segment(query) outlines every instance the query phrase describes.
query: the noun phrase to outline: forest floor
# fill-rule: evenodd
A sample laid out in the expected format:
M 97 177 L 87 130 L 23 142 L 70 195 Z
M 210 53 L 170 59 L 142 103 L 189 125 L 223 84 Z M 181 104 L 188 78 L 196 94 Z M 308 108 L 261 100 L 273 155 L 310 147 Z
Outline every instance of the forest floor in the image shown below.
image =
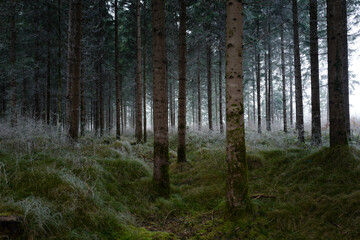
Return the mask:
M 20 216 L 23 220 L 22 230 L 17 234 L 20 239 L 357 239 L 360 235 L 360 165 L 359 134 L 355 134 L 351 147 L 342 147 L 331 150 L 327 147 L 315 148 L 307 144 L 299 144 L 295 135 L 276 132 L 259 135 L 251 130 L 247 131 L 247 148 L 250 194 L 252 198 L 253 213 L 238 219 L 229 219 L 225 204 L 226 182 L 225 137 L 219 134 L 189 131 L 187 137 L 187 164 L 176 164 L 176 153 L 177 141 L 176 134 L 170 134 L 169 145 L 171 188 L 172 193 L 169 199 L 154 197 L 152 179 L 153 150 L 151 136 L 146 144 L 131 145 L 134 140 L 129 133 L 117 142 L 114 137 L 95 138 L 90 134 L 81 138 L 78 144 L 71 144 L 56 129 L 27 122 L 15 130 L 0 124 L 0 216 Z M 325 134 L 324 141 L 326 147 L 328 138 Z M 309 135 L 306 140 L 310 142 Z

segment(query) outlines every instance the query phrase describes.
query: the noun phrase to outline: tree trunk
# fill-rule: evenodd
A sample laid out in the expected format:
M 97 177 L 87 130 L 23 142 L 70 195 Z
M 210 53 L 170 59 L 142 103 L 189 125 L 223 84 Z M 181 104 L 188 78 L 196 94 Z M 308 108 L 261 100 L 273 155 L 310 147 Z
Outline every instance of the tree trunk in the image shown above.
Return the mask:
M 103 76 L 102 61 L 101 57 L 99 57 L 98 74 L 97 73 L 99 88 L 99 97 L 98 101 L 99 105 L 99 114 L 100 132 L 100 136 L 103 136 L 104 132 L 104 123 L 105 125 L 104 116 L 104 97 L 103 90 L 104 92 Z
M 287 117 L 286 98 L 286 89 L 285 66 L 285 62 L 284 43 L 284 26 L 282 23 L 281 28 L 281 59 L 282 77 L 282 88 L 283 112 L 283 130 L 286 134 L 287 132 Z
M 80 84 L 81 94 L 80 103 L 81 107 L 80 122 L 80 135 L 83 136 L 85 132 L 86 118 L 85 100 L 85 91 L 84 74 L 84 64 L 81 64 L 81 80 Z
M 115 88 L 116 94 L 116 139 L 120 141 L 120 134 L 121 136 L 120 129 L 120 88 L 119 69 L 119 56 L 118 37 L 118 0 L 115 0 L 115 78 L 116 90 Z
M 297 0 L 292 0 L 293 23 L 293 28 L 294 48 L 294 54 L 295 76 L 295 89 L 296 111 L 296 128 L 298 132 L 298 138 L 300 142 L 305 142 L 304 133 L 303 107 L 302 87 L 301 72 L 300 53 L 299 44 L 298 21 L 298 13 Z
M 51 30 L 50 23 L 50 8 L 48 5 L 48 12 L 47 35 L 47 75 L 46 94 L 46 119 L 47 125 L 50 125 L 50 120 L 51 102 L 51 98 L 50 94 L 51 86 L 51 54 L 50 50 L 51 46 L 50 31 Z
M 39 2 L 40 1 L 36 0 L 35 5 L 35 12 L 34 27 L 35 25 L 34 34 L 34 38 L 35 44 L 34 42 L 35 50 L 34 63 L 35 67 L 34 72 L 34 90 L 35 88 L 34 99 L 35 119 L 37 121 L 39 121 L 41 112 L 40 107 L 40 95 L 39 97 L 40 92 L 39 79 L 40 71 L 39 67 L 40 63 L 39 56 L 39 40 L 40 36 L 39 23 Z
M 141 65 L 141 17 L 140 0 L 137 0 L 137 65 L 136 78 L 137 90 L 136 94 L 137 102 L 136 100 L 137 105 L 136 110 L 136 121 L 135 132 L 136 142 L 138 143 L 142 142 L 142 89 L 143 91 L 141 84 L 141 70 L 142 72 Z
M 186 58 L 186 7 L 185 0 L 180 0 L 180 15 L 179 38 L 179 81 L 178 114 L 178 151 L 177 160 L 180 164 L 180 162 L 186 162 L 186 113 Z
M 212 56 L 211 49 L 211 44 L 208 40 L 206 48 L 207 67 L 207 80 L 208 86 L 207 84 L 208 102 L 208 114 L 209 130 L 211 131 L 213 130 L 212 119 L 212 91 L 211 66 L 211 54 Z
M 161 196 L 165 197 L 169 197 L 170 192 L 169 169 L 168 135 L 168 122 L 167 87 L 166 64 L 166 58 L 165 25 L 165 0 L 152 0 L 152 23 L 153 29 L 152 33 L 153 57 L 153 80 L 154 88 L 153 92 L 154 110 L 153 118 L 154 124 L 154 173 L 153 175 L 157 193 Z
M 144 117 L 143 119 L 144 125 L 143 129 L 144 127 L 143 140 L 145 144 L 147 141 L 147 120 L 146 113 L 147 115 L 146 106 L 146 53 L 145 44 L 144 42 L 144 46 L 143 63 L 143 111 Z
M 268 131 L 271 131 L 271 123 L 273 123 L 274 119 L 273 99 L 272 72 L 272 63 L 271 44 L 271 28 L 269 23 L 268 26 L 268 32 L 269 36 L 268 41 L 268 102 L 269 114 Z
M 16 108 L 17 108 L 16 81 L 16 28 L 15 24 L 16 6 L 16 0 L 11 0 L 10 11 L 10 46 L 9 50 L 10 54 L 10 63 L 11 67 L 10 76 L 10 82 L 11 104 L 11 127 L 15 127 L 17 123 L 17 112 Z
M 329 92 L 330 114 L 330 147 L 332 148 L 338 145 L 348 145 L 348 141 L 344 105 L 344 54 L 345 49 L 344 42 L 344 32 L 342 29 L 346 17 L 342 8 L 344 6 L 342 0 L 327 0 L 327 25 L 328 57 L 328 84 Z
M 290 117 L 289 115 L 290 121 L 290 127 L 293 128 L 293 59 L 290 53 L 289 55 L 289 69 L 290 87 Z M 289 54 L 291 51 L 291 44 L 289 44 Z
M 269 89 L 268 72 L 268 54 L 265 53 L 264 59 L 265 63 L 265 88 L 266 106 L 266 129 L 267 131 L 271 131 L 271 125 L 270 108 L 270 93 Z
M 261 87 L 260 83 L 261 79 L 260 70 L 260 52 L 255 44 L 256 48 L 255 54 L 256 56 L 256 70 L 257 94 L 257 109 L 258 127 L 258 133 L 260 134 L 262 133 L 261 122 Z M 257 39 L 259 42 L 260 38 L 260 32 L 259 34 L 260 27 L 259 20 L 256 21 L 257 27 L 257 31 L 256 29 L 257 35 Z
M 201 128 L 201 86 L 200 69 L 200 57 L 198 53 L 197 60 L 197 87 L 198 103 L 198 129 L 200 132 Z
M 61 0 L 58 0 L 58 85 L 59 83 L 58 90 L 58 125 L 60 129 L 61 124 L 62 114 L 61 104 L 62 100 L 62 86 L 61 63 L 61 38 L 62 40 L 61 33 Z
M 69 135 L 73 140 L 77 141 L 78 137 L 79 125 L 79 113 L 80 91 L 80 76 L 81 54 L 81 48 L 82 26 L 82 0 L 70 0 L 69 13 L 68 43 L 68 84 L 71 84 L 70 89 L 71 96 L 70 97 L 70 122 Z
M 224 130 L 223 122 L 222 105 L 222 59 L 221 42 L 220 40 L 219 47 L 219 82 L 219 117 L 220 129 L 220 133 L 223 134 Z
M 310 14 L 310 46 L 311 68 L 311 93 L 312 115 L 312 144 L 316 146 L 321 145 L 321 117 L 320 102 L 319 79 L 319 72 L 318 49 L 318 42 L 317 19 L 317 0 L 309 0 Z
M 232 214 L 240 214 L 251 209 L 249 196 L 249 192 L 247 172 L 246 147 L 245 142 L 244 112 L 243 93 L 243 68 L 242 64 L 243 50 L 243 25 L 242 16 L 243 10 L 242 1 L 236 0 L 226 0 L 226 11 L 227 15 L 226 22 L 226 75 L 227 79 L 226 84 L 226 123 L 227 153 L 228 172 L 227 179 L 227 203 L 229 210 Z

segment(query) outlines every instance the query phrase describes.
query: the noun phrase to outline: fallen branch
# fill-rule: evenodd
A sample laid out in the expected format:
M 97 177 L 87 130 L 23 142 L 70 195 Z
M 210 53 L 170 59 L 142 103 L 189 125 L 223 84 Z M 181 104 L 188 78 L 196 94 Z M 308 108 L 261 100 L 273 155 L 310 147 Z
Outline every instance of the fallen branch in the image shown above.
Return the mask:
M 272 198 L 272 199 L 277 197 L 274 195 L 269 195 L 261 193 L 259 194 L 253 194 L 250 196 L 252 199 L 267 198 Z

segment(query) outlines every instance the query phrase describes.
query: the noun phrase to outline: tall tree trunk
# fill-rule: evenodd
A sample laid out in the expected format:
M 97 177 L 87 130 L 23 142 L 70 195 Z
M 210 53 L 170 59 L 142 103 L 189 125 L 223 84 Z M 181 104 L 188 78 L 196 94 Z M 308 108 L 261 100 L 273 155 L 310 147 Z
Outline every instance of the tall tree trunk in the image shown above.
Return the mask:
M 269 33 L 268 42 L 268 102 L 269 114 L 268 131 L 271 131 L 271 122 L 272 124 L 274 120 L 273 101 L 273 89 L 272 84 L 273 86 L 272 79 L 272 63 L 271 44 L 271 31 L 270 22 L 268 25 L 268 35 Z
M 290 53 L 289 55 L 289 70 L 290 88 L 290 117 L 289 115 L 290 121 L 290 127 L 293 128 L 293 59 Z M 289 54 L 291 51 L 291 44 L 289 44 Z
M 99 114 L 100 132 L 100 136 L 103 136 L 104 132 L 104 123 L 105 125 L 104 116 L 104 98 L 103 94 L 104 90 L 103 78 L 103 74 L 102 61 L 101 56 L 100 58 L 98 68 L 98 75 L 99 93 L 99 97 L 98 101 L 99 105 Z
M 175 121 L 173 111 L 174 113 L 173 98 L 173 86 L 172 79 L 169 79 L 169 101 L 170 115 L 169 113 L 170 117 L 170 124 L 171 128 L 175 127 Z
M 120 129 L 120 88 L 119 69 L 119 56 L 118 37 L 118 0 L 115 0 L 115 80 L 116 88 L 115 86 L 116 96 L 116 139 L 120 140 L 120 134 L 121 136 Z
M 266 129 L 267 131 L 271 131 L 271 124 L 270 107 L 270 96 L 268 76 L 268 55 L 266 52 L 264 57 L 265 65 L 265 86 L 266 110 Z
M 253 97 L 252 101 L 253 113 L 252 111 L 253 119 L 253 123 L 255 127 L 256 124 L 256 100 L 255 87 L 256 89 L 255 85 L 256 81 L 255 76 L 256 68 L 252 68 L 252 78 L 253 76 L 252 81 L 252 99 Z M 255 66 L 255 62 L 253 62 L 254 67 Z
M 211 54 L 212 56 L 211 48 L 211 44 L 209 40 L 208 40 L 206 48 L 207 67 L 207 84 L 208 104 L 208 114 L 209 130 L 211 131 L 213 130 L 212 117 L 212 85 L 211 66 Z
M 186 162 L 186 138 L 185 140 L 186 134 L 186 7 L 185 0 L 180 0 L 180 15 L 179 38 L 179 81 L 178 114 L 178 151 L 177 160 L 180 164 L 180 162 Z
M 294 48 L 294 54 L 295 76 L 295 83 L 296 117 L 296 128 L 298 132 L 298 138 L 300 142 L 305 142 L 304 133 L 303 107 L 302 86 L 301 72 L 300 53 L 299 44 L 298 21 L 298 13 L 297 0 L 292 0 L 293 23 L 293 28 Z
M 71 84 L 70 108 L 71 118 L 70 126 L 69 131 L 69 135 L 73 140 L 77 141 L 78 137 L 79 125 L 79 113 L 80 91 L 80 76 L 81 54 L 81 48 L 82 26 L 82 0 L 70 0 L 69 13 L 68 45 L 68 84 Z
M 332 148 L 338 145 L 347 145 L 348 141 L 344 105 L 344 54 L 345 49 L 344 42 L 344 32 L 342 29 L 346 17 L 342 8 L 344 7 L 343 0 L 327 0 L 327 30 L 328 52 L 328 84 L 329 92 L 330 114 L 330 147 Z
M 262 133 L 261 122 L 261 87 L 260 83 L 261 79 L 260 70 L 260 52 L 255 44 L 256 48 L 255 54 L 256 56 L 256 69 L 257 95 L 257 109 L 258 127 L 258 133 L 260 134 Z M 256 26 L 257 37 L 258 42 L 260 39 L 260 27 L 259 20 L 256 21 L 257 27 Z
M 222 59 L 221 42 L 220 40 L 219 47 L 219 81 L 219 111 L 220 129 L 220 133 L 223 134 L 224 130 L 223 122 L 222 105 Z
M 61 33 L 61 0 L 58 0 L 58 85 L 59 83 L 58 90 L 58 123 L 59 129 L 61 125 L 62 113 L 61 105 L 62 101 L 62 82 L 61 67 L 62 69 L 61 62 L 61 38 L 62 40 Z
M 282 88 L 283 112 L 283 130 L 286 134 L 287 132 L 287 116 L 286 99 L 286 81 L 285 74 L 286 76 L 285 69 L 285 62 L 284 43 L 284 26 L 282 23 L 281 28 L 281 59 L 282 77 Z
M 170 193 L 170 185 L 168 169 L 169 169 L 168 134 L 168 120 L 167 89 L 166 62 L 165 22 L 165 0 L 152 0 L 152 23 L 153 29 L 152 33 L 153 57 L 153 80 L 154 88 L 153 92 L 154 110 L 153 118 L 154 124 L 154 182 L 156 186 L 157 193 L 161 196 L 168 197 Z
M 80 135 L 83 136 L 85 132 L 86 118 L 85 100 L 85 90 L 84 73 L 84 64 L 81 64 L 81 69 L 80 86 L 81 92 L 80 103 L 81 107 L 80 120 Z
M 50 125 L 50 120 L 51 102 L 51 98 L 50 94 L 51 86 L 51 54 L 50 50 L 51 46 L 50 32 L 51 28 L 50 23 L 50 7 L 48 6 L 48 12 L 47 35 L 47 75 L 46 94 L 46 119 L 47 125 Z
M 201 128 L 201 86 L 200 69 L 200 57 L 198 53 L 197 60 L 197 87 L 198 105 L 198 129 L 200 132 Z
M 144 127 L 143 140 L 145 144 L 147 141 L 147 118 L 146 113 L 147 115 L 146 104 L 146 56 L 145 41 L 144 43 L 143 66 L 143 111 L 144 117 L 143 119 L 144 125 L 143 129 Z M 145 33 L 146 29 L 144 32 Z
M 35 5 L 35 16 L 34 25 L 35 27 L 34 32 L 35 34 L 34 38 L 35 44 L 34 42 L 35 50 L 34 63 L 35 67 L 34 72 L 34 87 L 35 91 L 34 96 L 34 100 L 35 120 L 39 122 L 41 113 L 40 106 L 40 92 L 39 79 L 40 71 L 39 64 L 40 66 L 39 53 L 39 40 L 40 36 L 39 23 L 39 2 L 40 1 L 36 0 Z
M 142 142 L 142 89 L 143 91 L 141 84 L 141 70 L 142 72 L 141 65 L 141 17 L 140 0 L 137 0 L 137 66 L 136 77 L 137 91 L 136 95 L 137 101 L 136 100 L 137 105 L 136 110 L 136 121 L 135 132 L 136 142 L 138 143 Z
M 243 68 L 242 64 L 243 50 L 243 23 L 242 18 L 243 8 L 241 0 L 226 0 L 226 10 L 227 14 L 226 21 L 226 74 L 227 78 L 226 85 L 226 124 L 227 156 L 228 169 L 227 184 L 227 196 L 226 196 L 228 208 L 230 213 L 240 214 L 251 209 L 249 196 L 249 192 L 247 172 L 246 147 L 245 142 L 244 112 L 243 95 Z
M 317 0 L 309 0 L 310 14 L 310 46 L 311 68 L 311 93 L 312 115 L 312 144 L 316 146 L 321 145 L 321 119 L 320 102 L 319 79 L 319 72 L 318 49 L 318 42 L 317 19 Z
M 17 105 L 16 84 L 16 74 L 15 76 L 16 70 L 16 28 L 15 24 L 16 6 L 16 0 L 11 0 L 10 11 L 10 47 L 9 51 L 10 55 L 10 63 L 11 67 L 10 76 L 10 82 L 11 104 L 11 127 L 15 127 L 17 123 Z

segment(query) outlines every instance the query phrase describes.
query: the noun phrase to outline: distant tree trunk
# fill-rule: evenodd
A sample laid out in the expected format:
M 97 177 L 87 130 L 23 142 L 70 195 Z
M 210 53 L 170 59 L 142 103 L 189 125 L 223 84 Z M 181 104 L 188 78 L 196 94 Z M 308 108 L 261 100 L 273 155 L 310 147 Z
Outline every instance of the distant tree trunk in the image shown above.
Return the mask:
M 293 128 L 293 59 L 290 53 L 289 56 L 289 70 L 290 88 L 290 117 L 290 127 Z M 291 44 L 289 44 L 289 52 L 291 52 Z
M 34 27 L 35 25 L 34 34 L 35 47 L 34 66 L 35 64 L 34 73 L 34 87 L 35 91 L 34 96 L 34 100 L 35 120 L 39 122 L 41 113 L 40 106 L 40 98 L 39 96 L 40 92 L 39 79 L 40 71 L 39 64 L 40 66 L 39 53 L 39 40 L 40 36 L 39 23 L 39 2 L 40 1 L 36 0 L 35 5 L 35 12 Z
M 144 48 L 143 61 L 143 106 L 144 120 L 143 118 L 144 125 L 144 129 L 143 140 L 145 144 L 147 141 L 147 120 L 146 113 L 147 115 L 146 104 L 146 52 Z M 145 45 L 144 43 L 144 47 L 145 49 Z
M 252 99 L 253 97 L 252 101 L 252 105 L 253 109 L 252 113 L 253 117 L 253 123 L 255 128 L 256 122 L 256 97 L 255 90 L 256 86 L 255 88 L 256 79 L 253 77 L 255 77 L 254 73 L 256 72 L 256 69 L 252 68 Z M 255 62 L 253 62 L 253 63 L 255 67 Z
M 294 53 L 295 75 L 295 87 L 296 109 L 296 128 L 298 132 L 298 138 L 300 142 L 305 142 L 304 133 L 303 107 L 302 87 L 301 72 L 300 54 L 299 45 L 298 21 L 298 13 L 297 0 L 292 0 L 293 23 L 293 28 L 294 36 L 293 34 L 294 42 Z
M 112 88 L 110 79 L 109 78 L 107 79 L 108 85 L 108 106 L 107 117 L 108 115 L 107 124 L 108 131 L 109 135 L 111 133 L 112 125 L 112 113 L 111 96 L 111 88 Z
M 71 96 L 70 97 L 70 122 L 69 135 L 73 140 L 77 141 L 78 137 L 79 125 L 79 113 L 80 91 L 80 76 L 81 54 L 81 48 L 82 26 L 82 0 L 70 0 L 69 13 L 68 43 L 68 84 L 71 84 L 70 89 Z
M 218 78 L 214 77 L 214 83 L 215 99 L 214 97 L 215 101 L 215 128 L 217 128 L 218 124 L 218 100 L 217 95 L 218 97 L 217 79 Z
M 286 134 L 287 132 L 287 117 L 286 98 L 286 89 L 285 66 L 285 62 L 284 43 L 284 26 L 282 23 L 281 28 L 281 57 L 282 75 L 282 84 L 283 110 L 283 129 Z
M 219 47 L 219 81 L 219 111 L 220 129 L 220 133 L 223 134 L 224 130 L 223 122 L 222 105 L 222 53 L 221 48 L 222 44 L 220 40 Z
M 327 30 L 328 52 L 328 84 L 329 92 L 330 114 L 330 147 L 332 148 L 339 145 L 348 145 L 348 141 L 344 105 L 344 55 L 345 47 L 344 42 L 345 40 L 343 27 L 346 17 L 342 8 L 344 7 L 343 0 L 327 0 Z
M 179 38 L 179 81 L 178 114 L 178 141 L 177 162 L 181 163 L 182 162 L 186 162 L 186 138 L 185 140 L 186 134 L 186 80 L 187 82 L 186 75 L 186 17 L 186 5 L 184 0 L 180 0 L 180 15 Z
M 10 76 L 10 82 L 11 104 L 11 127 L 15 127 L 17 123 L 17 112 L 16 108 L 17 108 L 16 81 L 16 74 L 15 76 L 16 68 L 16 28 L 15 24 L 16 6 L 16 0 L 11 0 L 10 11 L 10 50 L 9 48 L 10 56 L 10 63 L 11 67 Z
M 256 69 L 257 95 L 257 108 L 258 126 L 258 133 L 260 134 L 262 133 L 261 124 L 261 87 L 260 83 L 261 79 L 260 70 L 260 52 L 255 44 L 255 49 L 256 49 L 255 53 L 256 57 Z M 256 23 L 257 40 L 260 40 L 260 27 L 259 20 L 257 20 Z
M 83 136 L 85 132 L 86 118 L 85 100 L 85 91 L 84 74 L 84 64 L 81 64 L 81 74 L 80 81 L 81 79 L 80 86 L 81 91 L 80 104 L 81 108 L 80 121 L 80 135 Z
M 165 25 L 165 0 L 152 0 L 152 23 L 153 29 L 152 33 L 153 57 L 153 79 L 154 91 L 153 89 L 154 113 L 153 117 L 154 125 L 154 173 L 153 175 L 157 193 L 161 196 L 168 197 L 170 193 L 170 185 L 168 169 L 169 169 L 168 135 L 168 119 L 167 90 L 166 67 L 166 58 Z
M 116 96 L 116 139 L 120 141 L 120 134 L 121 136 L 120 129 L 120 88 L 119 69 L 119 60 L 118 33 L 118 0 L 115 0 L 115 80 L 116 88 L 115 86 Z
M 198 105 L 198 129 L 200 132 L 201 128 L 201 86 L 200 69 L 200 57 L 198 53 L 197 60 L 197 87 Z
M 311 68 L 311 93 L 312 115 L 312 144 L 316 146 L 321 145 L 321 119 L 320 102 L 319 79 L 319 73 L 318 50 L 318 42 L 317 19 L 317 0 L 309 0 L 310 14 L 310 46 Z
M 208 39 L 206 49 L 207 67 L 207 80 L 208 86 L 207 84 L 208 104 L 208 114 L 209 130 L 211 131 L 213 130 L 212 117 L 212 85 L 211 66 L 211 54 L 212 56 L 211 48 L 211 44 Z
M 58 125 L 60 129 L 61 124 L 62 114 L 61 104 L 62 100 L 62 86 L 61 63 L 61 38 L 62 40 L 61 33 L 61 0 L 58 0 L 58 85 L 59 83 L 58 90 Z
M 168 102 L 169 101 L 170 117 L 170 125 L 172 129 L 175 125 L 175 121 L 173 111 L 174 111 L 173 100 L 173 86 L 172 79 L 169 79 L 169 98 Z
M 268 102 L 269 114 L 268 131 L 271 131 L 271 122 L 272 124 L 274 120 L 273 99 L 273 89 L 272 84 L 273 86 L 272 79 L 272 63 L 271 44 L 271 28 L 269 23 L 268 25 L 268 32 L 269 36 L 268 41 Z
M 268 55 L 269 54 L 265 53 L 264 62 L 265 60 L 265 86 L 266 108 L 266 129 L 267 131 L 271 131 L 271 124 L 270 107 L 270 93 L 269 84 L 270 86 L 268 79 Z
M 100 58 L 98 68 L 98 75 L 97 73 L 98 80 L 99 96 L 98 100 L 99 106 L 99 110 L 100 136 L 103 136 L 104 132 L 105 125 L 104 116 L 104 96 L 103 91 L 104 93 L 103 75 L 102 60 L 100 56 Z
M 350 142 L 351 140 L 351 130 L 350 117 L 349 90 L 349 81 L 348 60 L 348 42 L 347 35 L 348 37 L 347 30 L 347 2 L 348 1 L 344 0 L 342 2 L 341 10 L 342 8 L 343 19 L 342 24 L 343 24 L 341 28 L 342 30 L 343 44 L 344 49 L 343 54 L 343 72 L 344 100 L 344 106 L 345 122 L 347 131 L 347 135 L 349 139 Z
M 141 70 L 142 72 L 141 65 L 141 23 L 140 0 L 137 0 L 137 66 L 136 77 L 137 91 L 136 95 L 137 101 L 136 100 L 137 105 L 136 110 L 136 121 L 135 132 L 136 142 L 138 143 L 142 142 L 142 89 L 143 91 L 141 84 Z
M 241 214 L 250 210 L 251 208 L 250 204 L 247 171 L 246 149 L 245 140 L 244 114 L 243 93 L 243 71 L 242 67 L 243 49 L 243 32 L 242 9 L 243 11 L 242 1 L 236 0 L 226 0 L 226 10 L 227 14 L 226 23 L 226 74 L 227 78 L 226 85 L 226 123 L 227 153 L 228 172 L 227 181 L 227 203 L 230 213 Z

